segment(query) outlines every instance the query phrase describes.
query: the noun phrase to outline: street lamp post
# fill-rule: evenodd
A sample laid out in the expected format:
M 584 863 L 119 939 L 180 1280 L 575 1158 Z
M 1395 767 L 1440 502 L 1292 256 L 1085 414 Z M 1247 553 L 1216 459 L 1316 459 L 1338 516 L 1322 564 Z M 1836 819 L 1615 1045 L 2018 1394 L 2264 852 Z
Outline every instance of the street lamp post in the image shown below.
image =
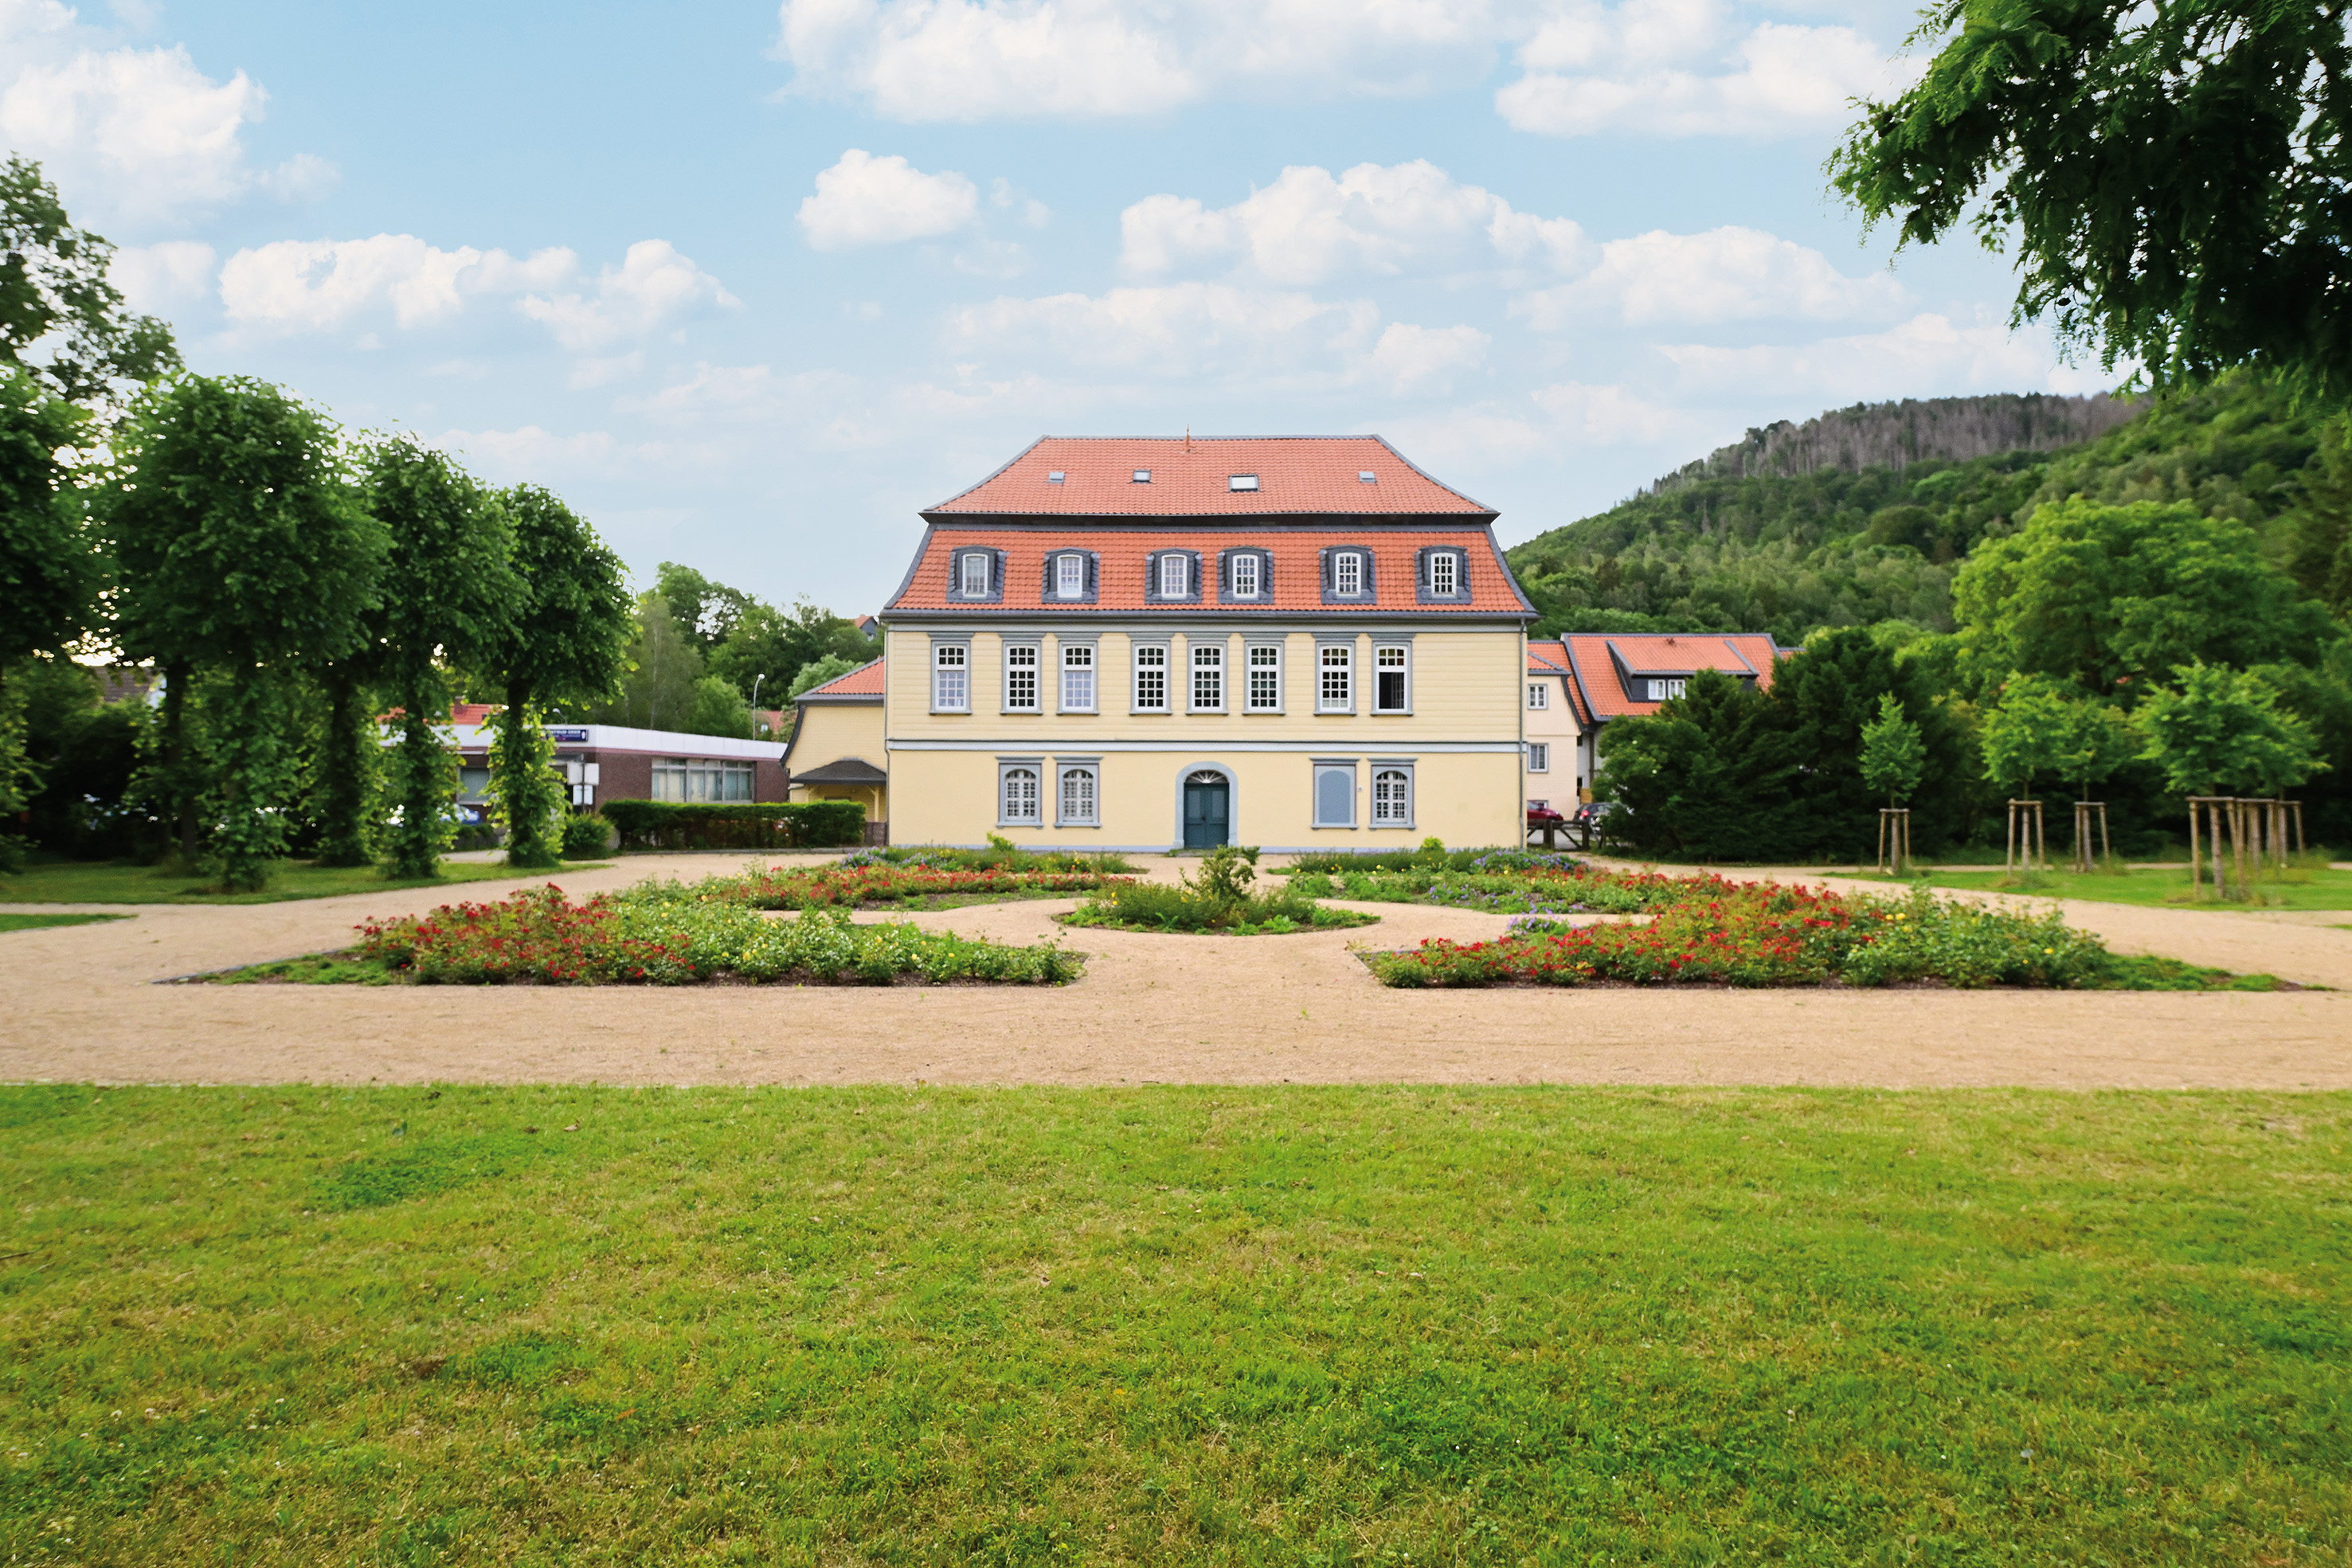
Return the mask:
M 761 720 L 759 720 L 758 695 L 761 683 L 764 680 L 764 672 L 755 675 L 754 690 L 751 702 L 754 711 L 755 735 Z

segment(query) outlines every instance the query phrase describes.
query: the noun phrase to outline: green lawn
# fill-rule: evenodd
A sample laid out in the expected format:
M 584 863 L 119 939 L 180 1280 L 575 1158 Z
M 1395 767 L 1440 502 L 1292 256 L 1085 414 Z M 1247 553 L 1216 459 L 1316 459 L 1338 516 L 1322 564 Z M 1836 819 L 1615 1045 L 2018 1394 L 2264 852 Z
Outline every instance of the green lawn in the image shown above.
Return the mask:
M 2344 1562 L 2352 1540 L 2352 1094 L 1132 1089 L 1125 1091 L 1 1088 L 0 1552 L 22 1563 L 1611 1563 L 2298 1564 Z
M 0 932 L 75 925 L 134 918 L 128 915 L 85 914 L 33 915 L 26 914 L 0 914 Z
M 439 879 L 388 881 L 373 867 L 326 868 L 301 862 L 287 863 L 264 892 L 235 894 L 208 891 L 205 878 L 124 862 L 51 862 L 34 865 L 16 876 L 0 876 L 0 903 L 220 904 L 246 904 L 525 877 L 560 882 L 569 873 L 603 869 L 610 862 L 568 863 L 560 869 L 520 873 L 504 865 L 444 861 Z
M 2296 910 L 2352 910 L 2352 873 L 2325 868 L 2290 870 L 2284 881 L 2272 877 L 2256 882 L 2260 903 L 2223 902 L 2214 899 L 2209 875 L 2202 904 L 2191 903 L 2188 870 L 2133 870 L 2122 874 L 2080 873 L 2063 870 L 2041 875 L 2020 886 L 2006 886 L 2007 873 L 1998 867 L 1985 873 L 1929 873 L 1931 885 L 1942 888 L 2022 893 L 2033 896 L 2105 901 L 2148 906 L 2203 907 L 2216 909 L 2280 908 Z M 1864 873 L 1864 880 L 1909 881 L 1876 877 Z

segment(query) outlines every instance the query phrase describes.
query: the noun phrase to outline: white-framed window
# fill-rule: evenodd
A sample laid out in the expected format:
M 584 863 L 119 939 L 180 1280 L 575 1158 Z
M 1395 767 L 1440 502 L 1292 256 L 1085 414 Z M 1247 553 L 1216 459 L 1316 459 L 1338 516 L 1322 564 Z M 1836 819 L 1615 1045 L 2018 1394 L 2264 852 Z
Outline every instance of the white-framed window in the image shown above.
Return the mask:
M 1541 680 L 1528 683 L 1526 706 L 1529 711 L 1540 711 L 1549 709 L 1549 685 Z
M 1036 825 L 1041 824 L 1041 802 L 1038 768 L 1033 764 L 1023 763 L 1000 766 L 1000 821 L 1001 824 Z
M 1090 643 L 1065 643 L 1061 649 L 1061 711 L 1093 711 L 1096 705 L 1096 647 Z
M 1238 553 L 1228 559 L 1232 596 L 1236 599 L 1253 600 L 1261 596 L 1261 559 L 1254 553 Z
M 1407 644 L 1375 644 L 1375 669 L 1374 712 L 1402 715 L 1411 711 L 1410 674 L 1410 650 Z
M 987 552 L 973 551 L 963 554 L 960 559 L 960 592 L 963 598 L 985 598 L 991 594 L 992 557 Z
M 1313 826 L 1324 828 L 1353 828 L 1356 824 L 1355 805 L 1356 792 L 1354 762 L 1318 762 L 1314 764 L 1313 796 Z
M 1333 591 L 1337 595 L 1350 597 L 1359 595 L 1362 592 L 1363 558 L 1360 552 L 1343 549 L 1333 558 Z
M 1229 492 L 1255 492 L 1260 488 L 1258 476 L 1255 475 L 1230 475 L 1229 479 Z
M 1181 553 L 1171 552 L 1160 556 L 1159 562 L 1160 581 L 1159 593 L 1162 599 L 1181 599 L 1190 594 L 1189 575 L 1190 559 Z
M 1324 643 L 1318 650 L 1318 709 L 1322 713 L 1353 712 L 1352 670 L 1354 648 L 1348 643 Z
M 1249 645 L 1246 651 L 1246 704 L 1248 711 L 1263 713 L 1282 711 L 1282 649 L 1279 643 L 1257 643 Z
M 934 645 L 932 708 L 939 711 L 969 711 L 969 647 L 961 643 L 941 643 Z
M 1684 677 L 1664 679 L 1651 679 L 1648 683 L 1648 701 L 1663 701 L 1680 698 L 1685 695 L 1687 682 Z
M 1413 821 L 1412 800 L 1412 774 L 1409 768 L 1376 763 L 1372 769 L 1372 827 L 1410 827 Z
M 1191 708 L 1195 711 L 1221 711 L 1224 705 L 1224 671 L 1225 649 L 1222 643 L 1195 641 L 1190 648 L 1191 677 Z
M 1094 764 L 1063 765 L 1059 769 L 1058 811 L 1057 825 L 1096 825 L 1097 819 L 1097 773 Z
M 1451 551 L 1433 551 L 1428 558 L 1430 589 L 1433 595 L 1451 597 L 1458 592 L 1460 556 Z
M 1041 649 L 1034 643 L 1009 643 L 1004 645 L 1004 681 L 1003 706 L 1008 711 L 1034 712 L 1040 708 L 1039 668 Z
M 1528 745 L 1528 768 L 1530 772 L 1549 772 L 1549 743 L 1534 742 Z
M 747 802 L 752 800 L 753 763 L 713 758 L 659 758 L 655 760 L 653 782 L 655 800 L 704 803 Z
M 1132 482 L 1139 484 L 1147 484 L 1151 482 L 1151 470 L 1139 468 L 1132 470 Z
M 1134 688 L 1133 706 L 1139 711 L 1165 712 L 1169 709 L 1168 670 L 1170 650 L 1166 644 L 1138 643 L 1133 648 Z
M 652 799 L 664 801 L 683 801 L 686 798 L 686 759 L 682 758 L 656 758 L 652 768 Z
M 1063 599 L 1079 599 L 1085 596 L 1087 561 L 1085 556 L 1073 552 L 1057 555 L 1054 561 L 1055 570 L 1054 575 L 1055 597 Z

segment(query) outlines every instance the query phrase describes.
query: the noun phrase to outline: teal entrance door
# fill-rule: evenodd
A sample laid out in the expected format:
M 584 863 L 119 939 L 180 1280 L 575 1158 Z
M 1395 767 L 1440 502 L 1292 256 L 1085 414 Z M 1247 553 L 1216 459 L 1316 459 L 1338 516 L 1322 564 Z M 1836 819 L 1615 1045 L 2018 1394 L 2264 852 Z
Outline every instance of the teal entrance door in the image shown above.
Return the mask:
M 1183 845 L 1189 849 L 1207 849 L 1228 843 L 1230 835 L 1230 784 L 1223 773 L 1203 769 L 1190 774 L 1183 783 Z

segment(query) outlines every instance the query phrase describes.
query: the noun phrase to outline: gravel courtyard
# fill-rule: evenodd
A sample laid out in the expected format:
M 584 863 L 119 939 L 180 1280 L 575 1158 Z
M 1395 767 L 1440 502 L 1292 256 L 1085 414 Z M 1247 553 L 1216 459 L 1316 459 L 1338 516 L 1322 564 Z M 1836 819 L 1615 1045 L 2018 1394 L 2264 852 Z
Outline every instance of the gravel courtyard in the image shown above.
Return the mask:
M 1090 957 L 1086 978 L 1068 988 L 737 988 L 154 986 L 155 979 L 342 946 L 362 917 L 426 910 L 454 894 L 420 890 L 252 906 L 106 907 L 133 920 L 0 935 L 0 1079 L 118 1082 L 595 1082 L 612 1083 L 1559 1082 L 2284 1089 L 2352 1087 L 2352 933 L 2347 916 L 2159 910 L 2073 901 L 2066 916 L 2126 953 L 2158 953 L 2336 989 L 2276 993 L 1631 990 L 1391 991 L 1377 985 L 1349 949 L 1498 935 L 1504 917 L 1411 905 L 1365 905 L 1383 921 L 1357 930 L 1244 938 L 1062 930 L 1050 917 L 1072 901 L 1016 902 L 911 916 L 923 924 L 1019 942 L 1058 935 Z M 471 883 L 457 895 L 478 900 L 551 879 L 576 895 L 653 877 L 733 872 L 740 856 L 638 857 L 607 870 Z M 1147 874 L 1170 878 L 1189 862 L 1149 860 Z M 77 905 L 0 905 L 58 914 Z

